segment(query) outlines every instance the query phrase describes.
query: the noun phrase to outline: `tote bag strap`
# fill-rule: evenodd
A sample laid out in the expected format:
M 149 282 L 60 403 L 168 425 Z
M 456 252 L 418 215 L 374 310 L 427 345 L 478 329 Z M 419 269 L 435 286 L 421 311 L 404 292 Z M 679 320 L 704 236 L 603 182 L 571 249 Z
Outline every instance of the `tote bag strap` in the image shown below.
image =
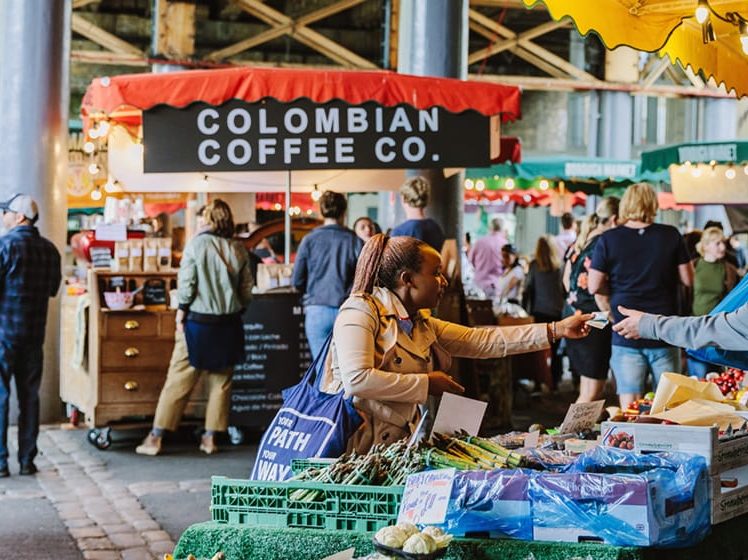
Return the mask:
M 302 383 L 307 383 L 311 385 L 314 385 L 315 380 L 318 370 L 317 368 L 319 364 L 324 363 L 334 334 L 331 332 L 320 349 L 319 353 L 315 356 L 313 361 L 302 378 Z

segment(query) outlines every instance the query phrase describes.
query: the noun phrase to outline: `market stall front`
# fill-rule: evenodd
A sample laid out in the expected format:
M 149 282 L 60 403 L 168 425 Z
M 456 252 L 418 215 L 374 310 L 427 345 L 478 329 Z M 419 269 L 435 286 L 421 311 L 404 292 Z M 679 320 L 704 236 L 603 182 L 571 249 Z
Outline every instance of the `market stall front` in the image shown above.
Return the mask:
M 402 75 L 390 72 L 360 72 L 329 70 L 293 70 L 243 67 L 217 70 L 119 76 L 94 80 L 84 98 L 81 111 L 88 140 L 107 146 L 109 178 L 124 192 L 284 193 L 283 209 L 295 208 L 291 195 L 329 189 L 344 192 L 395 190 L 403 182 L 404 169 L 484 167 L 501 156 L 500 123 L 520 117 L 520 92 L 518 88 L 448 79 Z M 263 427 L 281 403 L 280 388 L 294 384 L 309 355 L 300 342 L 301 307 L 294 298 L 260 294 L 245 315 L 247 362 L 236 368 L 232 423 Z M 139 395 L 136 388 L 122 395 L 139 402 L 139 412 L 155 406 L 154 395 Z M 285 263 L 290 262 L 290 212 L 286 211 Z M 102 368 L 89 377 L 113 378 Z M 144 358 L 131 352 L 128 364 Z M 95 398 L 87 407 L 100 407 Z M 91 320 L 98 324 L 102 319 L 97 315 Z M 272 369 L 273 379 L 265 375 Z

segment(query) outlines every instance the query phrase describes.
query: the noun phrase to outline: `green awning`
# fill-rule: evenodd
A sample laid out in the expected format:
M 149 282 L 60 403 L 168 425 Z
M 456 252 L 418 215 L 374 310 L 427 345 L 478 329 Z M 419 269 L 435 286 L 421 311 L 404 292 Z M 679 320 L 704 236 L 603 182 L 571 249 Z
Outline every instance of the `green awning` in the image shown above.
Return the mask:
M 717 163 L 742 163 L 748 161 L 748 141 L 733 141 L 690 143 L 679 144 L 641 153 L 642 162 L 641 166 L 642 170 L 651 171 L 667 170 L 671 164 L 679 164 L 688 162 L 695 163 L 709 163 L 713 161 Z
M 659 182 L 668 180 L 667 172 L 641 173 L 639 161 L 627 160 L 612 160 L 596 158 L 576 158 L 567 156 L 546 158 L 524 158 L 521 163 L 495 165 L 485 168 L 471 168 L 466 170 L 466 179 L 475 182 L 482 181 L 486 189 L 519 188 L 523 189 L 538 188 L 542 190 L 558 187 L 563 180 L 566 190 L 579 191 L 589 194 L 601 194 L 604 189 L 616 186 L 622 186 L 641 181 Z

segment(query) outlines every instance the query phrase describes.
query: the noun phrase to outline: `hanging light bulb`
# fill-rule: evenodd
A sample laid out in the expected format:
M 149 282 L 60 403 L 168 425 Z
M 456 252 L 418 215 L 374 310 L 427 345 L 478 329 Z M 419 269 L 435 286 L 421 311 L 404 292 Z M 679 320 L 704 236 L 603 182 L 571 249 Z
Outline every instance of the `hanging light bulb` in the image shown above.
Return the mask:
M 684 166 L 687 170 L 691 168 L 692 165 L 691 161 L 686 161 L 684 164 Z
M 88 167 L 88 171 L 90 175 L 94 176 L 98 174 L 100 170 L 99 166 L 94 162 L 90 163 Z
M 207 175 L 204 175 L 201 181 L 201 188 L 205 189 L 203 190 L 208 190 L 210 183 L 209 184 L 209 179 Z
M 99 187 L 95 187 L 97 188 L 91 192 L 90 196 L 92 200 L 96 201 L 101 200 L 102 196 L 102 194 Z
M 731 165 L 725 172 L 725 177 L 730 180 L 735 179 L 736 175 L 736 171 L 735 170 Z
M 481 179 L 480 179 L 476 181 L 475 188 L 478 191 L 483 191 L 485 188 L 485 182 Z
M 89 141 L 88 141 L 84 143 L 83 147 L 83 151 L 88 154 L 92 154 L 95 150 L 95 146 L 93 142 Z
M 317 185 L 315 183 L 313 192 L 311 193 L 311 197 L 314 202 L 318 202 L 321 198 L 322 194 L 319 190 Z
M 515 183 L 514 179 L 511 178 L 507 178 L 505 182 L 505 188 L 509 190 L 511 190 L 515 188 Z
M 542 179 L 539 183 L 539 188 L 542 190 L 546 190 L 548 189 L 550 185 L 548 180 Z
M 742 20 L 739 22 L 740 40 L 743 52 L 748 55 L 748 21 Z
M 274 210 L 278 211 L 282 210 L 283 207 L 282 206 L 280 203 L 275 203 L 274 208 Z
M 696 178 L 700 177 L 702 173 L 702 170 L 698 167 L 700 166 L 697 166 L 693 168 L 691 172 L 693 177 Z
M 464 183 L 465 189 L 468 190 L 472 190 L 474 187 L 474 181 L 471 179 L 466 179 Z
M 105 192 L 109 194 L 120 191 L 119 185 L 118 181 L 114 180 L 110 177 L 105 184 L 104 187 Z
M 695 18 L 699 24 L 704 24 L 709 17 L 710 11 L 707 0 L 699 0 L 698 5 L 695 11 Z
M 523 197 L 523 200 L 528 203 L 531 202 L 532 198 L 529 194 L 525 194 Z
M 743 170 L 745 175 L 748 175 L 748 165 L 744 165 Z
M 110 124 L 106 121 L 101 121 L 103 122 L 99 123 L 98 130 L 98 136 L 102 138 L 106 136 L 108 133 L 110 129 Z
M 88 134 L 89 138 L 93 138 L 91 139 L 98 138 L 100 134 L 100 133 L 98 129 L 99 128 L 93 128 L 89 130 Z

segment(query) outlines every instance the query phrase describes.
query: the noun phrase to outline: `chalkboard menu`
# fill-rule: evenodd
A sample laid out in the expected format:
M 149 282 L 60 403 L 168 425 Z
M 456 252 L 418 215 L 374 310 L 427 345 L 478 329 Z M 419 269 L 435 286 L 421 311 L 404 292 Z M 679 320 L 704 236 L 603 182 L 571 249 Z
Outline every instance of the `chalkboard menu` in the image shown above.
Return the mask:
M 264 428 L 269 424 L 282 404 L 281 390 L 297 383 L 310 364 L 310 354 L 304 331 L 304 317 L 299 293 L 256 294 L 243 316 L 246 358 L 245 362 L 235 367 L 232 389 L 230 424 L 234 426 Z

